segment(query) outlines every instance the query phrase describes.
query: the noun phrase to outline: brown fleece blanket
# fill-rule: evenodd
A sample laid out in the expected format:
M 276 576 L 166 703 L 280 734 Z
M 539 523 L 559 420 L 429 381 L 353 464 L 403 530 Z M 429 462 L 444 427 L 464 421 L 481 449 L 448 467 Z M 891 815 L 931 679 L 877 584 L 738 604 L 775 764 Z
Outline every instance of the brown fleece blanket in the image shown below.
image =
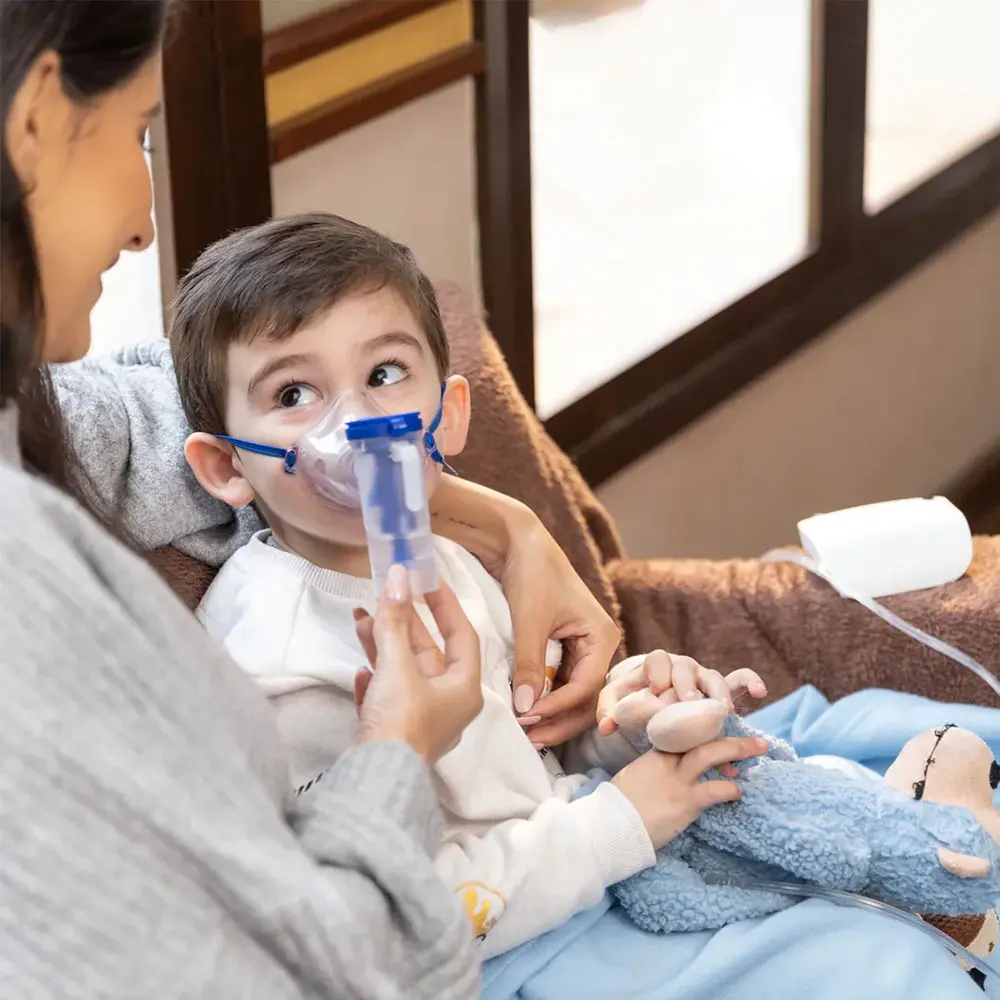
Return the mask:
M 704 664 L 725 671 L 747 665 L 762 675 L 773 699 L 809 682 L 833 699 L 872 685 L 899 689 L 943 700 L 998 704 L 987 687 L 968 672 L 890 628 L 866 610 L 839 597 L 829 586 L 794 566 L 770 565 L 754 561 L 628 560 L 613 523 L 568 457 L 557 447 L 520 395 L 492 336 L 457 287 L 441 285 L 438 294 L 452 350 L 454 371 L 467 375 L 472 387 L 473 419 L 468 448 L 455 464 L 462 476 L 521 499 L 537 512 L 594 594 L 623 629 L 625 646 L 631 653 L 660 647 L 694 656 Z M 1000 674 L 1000 537 L 976 541 L 975 560 L 966 578 L 940 590 L 905 595 L 886 602 L 904 618 L 954 644 Z M 152 560 L 188 605 L 194 607 L 210 582 L 214 571 L 169 548 L 152 554 Z

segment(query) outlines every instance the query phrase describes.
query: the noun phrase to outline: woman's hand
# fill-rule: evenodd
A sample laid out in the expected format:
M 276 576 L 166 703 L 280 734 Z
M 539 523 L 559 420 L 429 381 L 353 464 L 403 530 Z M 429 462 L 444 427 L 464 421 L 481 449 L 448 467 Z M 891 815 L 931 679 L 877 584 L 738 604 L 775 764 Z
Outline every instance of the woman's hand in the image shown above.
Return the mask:
M 515 708 L 520 716 L 539 720 L 529 732 L 533 742 L 556 746 L 594 725 L 597 700 L 621 637 L 616 625 L 583 583 L 567 558 L 535 514 L 524 504 L 482 486 L 444 476 L 432 500 L 433 529 L 469 549 L 503 585 L 513 620 L 515 659 L 513 678 Z M 565 649 L 555 691 L 539 701 L 545 679 L 545 649 L 548 639 L 561 639 Z
M 445 642 L 442 655 L 413 608 L 408 574 L 402 566 L 392 568 L 374 620 L 363 611 L 356 612 L 356 631 L 374 671 L 360 670 L 355 680 L 355 698 L 359 713 L 358 744 L 382 740 L 402 740 L 408 744 L 431 765 L 456 745 L 467 725 L 477 716 L 483 706 L 479 639 L 451 590 L 443 582 L 439 590 L 424 597 Z
M 594 726 L 598 699 L 620 639 L 618 628 L 577 574 L 563 552 L 538 519 L 531 512 L 522 530 L 512 535 L 501 581 L 512 614 L 515 652 L 513 680 L 515 710 L 522 716 L 537 719 L 528 730 L 531 742 L 553 747 Z M 545 676 L 545 644 L 550 638 L 562 640 L 564 652 L 554 691 L 540 699 Z
M 660 848 L 677 836 L 705 810 L 720 803 L 735 801 L 740 798 L 740 787 L 728 780 L 701 781 L 702 776 L 712 768 L 722 769 L 734 761 L 761 755 L 767 751 L 767 741 L 751 738 L 725 738 L 703 744 L 682 755 L 665 753 L 655 750 L 648 752 L 621 770 L 611 781 L 633 803 L 656 849 Z

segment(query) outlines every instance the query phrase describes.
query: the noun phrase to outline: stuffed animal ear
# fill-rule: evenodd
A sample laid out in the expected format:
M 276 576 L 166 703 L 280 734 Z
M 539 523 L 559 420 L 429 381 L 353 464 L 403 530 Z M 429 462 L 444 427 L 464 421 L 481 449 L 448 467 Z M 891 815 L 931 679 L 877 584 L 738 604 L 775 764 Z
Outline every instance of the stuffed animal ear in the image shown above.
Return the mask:
M 989 874 L 991 867 L 990 861 L 987 859 L 961 853 L 942 847 L 937 852 L 940 864 L 948 871 L 960 878 L 980 878 Z

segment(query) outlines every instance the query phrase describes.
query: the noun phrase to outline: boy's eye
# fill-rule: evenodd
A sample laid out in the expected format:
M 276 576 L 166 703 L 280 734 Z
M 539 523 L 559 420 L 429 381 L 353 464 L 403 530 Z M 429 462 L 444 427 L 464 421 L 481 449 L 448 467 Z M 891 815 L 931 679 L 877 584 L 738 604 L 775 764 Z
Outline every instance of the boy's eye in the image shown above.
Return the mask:
M 372 388 L 376 388 L 394 384 L 405 378 L 407 373 L 401 365 L 393 363 L 388 363 L 376 367 L 371 373 L 368 380 L 368 387 Z
M 282 408 L 293 408 L 305 405 L 315 401 L 318 397 L 314 390 L 303 384 L 293 384 L 284 387 L 280 390 L 276 398 L 277 405 Z

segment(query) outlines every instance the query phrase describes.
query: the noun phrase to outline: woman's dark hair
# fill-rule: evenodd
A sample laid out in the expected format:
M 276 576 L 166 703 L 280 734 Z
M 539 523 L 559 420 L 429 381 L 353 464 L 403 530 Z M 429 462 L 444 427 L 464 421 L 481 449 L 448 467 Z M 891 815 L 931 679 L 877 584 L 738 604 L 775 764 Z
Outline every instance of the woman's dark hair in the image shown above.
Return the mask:
M 14 98 L 39 55 L 53 50 L 60 58 L 62 84 L 68 96 L 82 106 L 127 83 L 158 49 L 162 39 L 169 0 L 0 0 L 0 127 L 5 128 Z M 0 136 L 0 406 L 14 401 L 20 409 L 20 445 L 25 466 L 67 491 L 101 516 L 104 512 L 79 471 L 68 443 L 47 370 L 41 363 L 44 320 L 39 268 L 23 189 Z

